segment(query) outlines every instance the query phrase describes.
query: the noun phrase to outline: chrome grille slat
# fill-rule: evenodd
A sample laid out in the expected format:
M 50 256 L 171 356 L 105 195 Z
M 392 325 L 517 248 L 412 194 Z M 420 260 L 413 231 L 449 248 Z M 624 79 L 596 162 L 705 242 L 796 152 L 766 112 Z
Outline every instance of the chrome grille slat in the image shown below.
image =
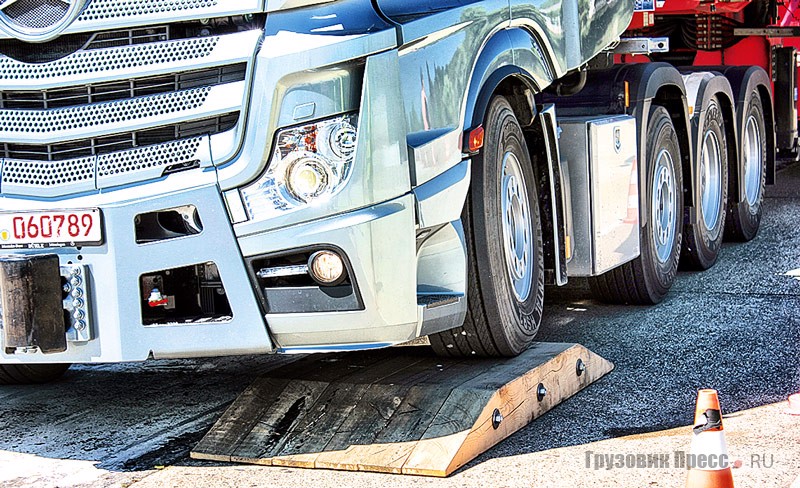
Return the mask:
M 55 132 L 63 132 L 79 129 L 87 129 L 110 124 L 124 124 L 137 119 L 158 116 L 167 116 L 178 112 L 194 110 L 203 106 L 212 88 L 199 88 L 181 92 L 177 92 L 108 103 L 85 105 L 63 109 L 49 110 L 0 110 L 0 139 L 10 139 L 7 135 L 28 134 L 47 134 Z
M 87 32 L 107 28 L 112 21 L 115 27 L 131 27 L 158 23 L 163 21 L 166 14 L 172 22 L 249 14 L 255 14 L 263 11 L 264 0 L 90 0 L 87 6 L 77 19 L 66 29 L 65 33 Z M 0 34 L 0 38 L 9 38 L 4 34 Z
M 263 0 L 104 0 L 91 0 L 83 12 L 65 32 L 84 32 L 106 25 L 111 21 L 118 26 L 144 25 L 158 22 L 163 20 L 165 13 L 173 21 L 196 20 L 208 18 L 260 13 L 263 9 Z
M 31 137 L 44 144 L 63 142 L 76 139 L 109 135 L 210 117 L 240 110 L 245 90 L 245 82 L 236 82 L 210 87 L 199 88 L 105 103 L 98 103 L 63 109 L 45 110 L 0 110 L 0 142 L 27 144 Z
M 214 86 L 220 84 L 245 80 L 247 66 L 244 62 L 234 65 L 230 65 L 168 75 L 159 75 L 128 80 L 119 80 L 82 86 L 66 87 L 34 91 L 30 90 L 0 90 L 0 109 L 32 109 L 39 110 L 51 108 L 63 108 L 99 102 L 106 102 L 207 86 Z
M 134 149 L 140 146 L 156 145 L 166 143 L 174 140 L 205 135 L 215 135 L 229 130 L 234 127 L 238 119 L 238 112 L 206 119 L 194 120 L 180 124 L 150 128 L 140 131 L 116 134 L 99 138 L 89 138 L 54 144 L 0 144 L 0 158 L 24 160 L 51 161 L 56 161 L 92 155 L 101 155 L 113 152 Z
M 181 11 L 213 8 L 219 4 L 221 0 L 150 0 L 146 1 L 138 0 L 92 0 L 85 8 L 82 14 L 78 17 L 78 21 L 107 20 L 130 16 L 141 16 L 151 14 L 168 14 Z
M 27 64 L 4 56 L 0 57 L 0 86 L 7 90 L 43 89 L 93 83 L 179 72 L 245 62 L 252 59 L 255 47 L 262 31 L 248 31 L 240 33 L 201 38 L 195 38 L 103 49 L 80 51 L 55 61 L 38 64 Z
M 182 167 L 179 169 L 208 165 L 210 161 L 210 151 L 207 137 L 196 137 L 155 145 L 102 155 L 97 158 L 97 188 L 104 188 L 126 183 L 131 181 L 131 175 L 135 174 L 135 179 L 140 180 L 158 178 L 171 168 Z

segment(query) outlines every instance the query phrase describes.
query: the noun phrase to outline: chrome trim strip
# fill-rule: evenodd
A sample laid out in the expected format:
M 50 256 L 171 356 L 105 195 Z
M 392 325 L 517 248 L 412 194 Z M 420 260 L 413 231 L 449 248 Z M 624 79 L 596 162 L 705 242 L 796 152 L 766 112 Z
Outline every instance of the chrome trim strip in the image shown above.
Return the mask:
M 7 143 L 30 143 L 32 139 L 41 144 L 49 144 L 158 127 L 227 113 L 240 111 L 244 100 L 246 81 L 232 83 L 111 102 L 85 105 L 63 109 L 47 110 L 0 110 L 0 141 Z
M 62 34 L 66 34 L 106 29 L 113 25 L 114 29 L 162 23 L 167 17 L 169 22 L 175 22 L 259 13 L 264 9 L 263 0 L 91 0 L 80 15 Z M 0 38 L 11 38 L 3 33 Z
M 170 73 L 202 69 L 252 61 L 257 43 L 262 34 L 261 29 L 232 34 L 202 38 L 194 38 L 113 48 L 79 51 L 56 61 L 39 64 L 25 63 L 0 55 L 0 85 L 3 90 L 39 90 L 124 80 Z

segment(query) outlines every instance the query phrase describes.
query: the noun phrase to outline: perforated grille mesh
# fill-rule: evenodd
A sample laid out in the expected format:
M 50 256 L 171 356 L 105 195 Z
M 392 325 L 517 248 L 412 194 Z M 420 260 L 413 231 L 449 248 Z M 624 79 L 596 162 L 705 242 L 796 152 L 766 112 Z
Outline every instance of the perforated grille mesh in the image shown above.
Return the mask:
M 103 155 L 99 156 L 97 174 L 99 178 L 114 176 L 134 171 L 150 170 L 156 168 L 172 168 L 181 169 L 186 166 L 190 166 L 200 162 L 196 156 L 203 138 L 197 138 L 171 142 L 166 144 L 144 147 L 122 152 Z
M 84 158 L 55 162 L 33 161 L 5 160 L 2 169 L 2 184 L 8 184 L 45 187 L 52 187 L 94 180 L 95 162 L 95 157 Z
M 175 12 L 189 10 L 212 7 L 218 5 L 218 0 L 150 0 L 146 1 L 140 0 L 92 0 L 77 21 L 85 20 L 89 21 L 150 14 Z
M 87 105 L 77 107 L 47 111 L 28 111 L 0 110 L 0 127 L 7 133 L 21 133 L 40 134 L 101 126 L 158 116 L 164 116 L 198 108 L 204 103 L 211 89 L 206 87 L 196 89 L 116 102 Z
M 34 29 L 43 29 L 54 25 L 60 21 L 67 13 L 69 9 L 69 2 L 58 0 L 20 0 L 4 9 L 4 12 L 10 21 L 24 27 Z
M 26 64 L 7 57 L 0 58 L 0 80 L 40 80 L 65 76 L 78 76 L 106 71 L 147 66 L 203 58 L 212 53 L 219 40 L 218 36 L 207 38 L 197 38 L 165 43 L 145 44 L 113 49 L 81 51 L 62 59 L 48 63 L 38 64 Z

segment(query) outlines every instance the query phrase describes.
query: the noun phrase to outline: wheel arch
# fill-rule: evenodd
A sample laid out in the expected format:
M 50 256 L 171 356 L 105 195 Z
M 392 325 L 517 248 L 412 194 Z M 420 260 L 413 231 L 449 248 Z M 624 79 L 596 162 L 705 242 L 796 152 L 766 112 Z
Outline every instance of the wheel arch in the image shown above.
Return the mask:
M 566 284 L 565 226 L 555 121 L 552 109 L 548 112 L 536 104 L 534 96 L 553 82 L 552 70 L 544 55 L 532 55 L 546 52 L 536 38 L 527 31 L 519 28 L 512 28 L 497 33 L 488 41 L 478 58 L 470 83 L 467 96 L 464 123 L 465 133 L 483 124 L 486 112 L 493 97 L 500 95 L 507 99 L 525 133 L 527 146 L 537 181 L 536 185 L 542 226 L 546 280 L 558 284 Z M 510 53 L 515 62 L 510 64 L 502 62 Z
M 683 177 L 684 195 L 694 195 L 694 186 L 693 182 L 694 154 L 691 143 L 691 134 L 686 91 L 681 74 L 673 66 L 666 63 L 643 63 L 645 64 L 624 65 L 621 70 L 625 80 L 630 86 L 630 104 L 638 123 L 639 161 L 646 161 L 646 138 L 650 109 L 653 104 L 662 106 L 670 113 L 680 146 L 682 173 L 691 176 L 689 178 Z M 640 225 L 645 226 L 648 218 L 647 192 L 640 192 Z M 644 188 L 641 183 L 646 181 L 647 164 L 639 164 L 640 187 Z M 685 207 L 693 204 L 693 198 L 683 198 Z
M 721 73 L 709 70 L 703 70 L 699 68 L 681 72 L 684 78 L 688 105 L 692 107 L 690 118 L 691 142 L 695 158 L 700 158 L 703 143 L 702 138 L 705 128 L 705 120 L 703 116 L 712 98 L 717 98 L 724 123 L 726 141 L 733 141 L 733 144 L 726 144 L 727 161 L 729 174 L 736 174 L 739 156 L 738 126 L 735 111 L 734 95 L 729 81 Z M 696 176 L 693 172 L 690 176 L 694 191 L 686 195 L 685 206 L 690 207 L 701 198 L 699 185 L 695 180 Z M 694 218 L 688 221 L 693 222 Z
M 729 200 L 738 203 L 744 200 L 744 187 L 743 183 L 744 173 L 740 159 L 741 142 L 738 137 L 740 128 L 744 126 L 746 111 L 745 101 L 748 94 L 756 89 L 761 97 L 764 114 L 767 141 L 766 184 L 774 184 L 775 178 L 775 139 L 776 135 L 772 94 L 771 89 L 771 81 L 768 74 L 762 68 L 755 66 L 714 66 L 694 68 L 693 70 L 711 70 L 719 72 L 727 79 L 731 86 L 732 106 L 733 117 L 736 125 L 736 144 L 737 156 L 735 170 L 731 179 L 733 194 L 729 194 Z
M 533 93 L 537 93 L 553 82 L 553 76 L 549 61 L 544 60 L 544 55 L 529 55 L 534 52 L 542 53 L 546 52 L 538 41 L 528 32 L 520 28 L 512 28 L 496 32 L 486 43 L 479 54 L 472 73 L 465 102 L 464 130 L 469 130 L 481 125 L 492 97 L 498 94 L 508 95 L 516 89 L 520 91 L 529 90 Z M 532 123 L 535 115 L 535 108 L 532 97 L 521 97 L 516 93 L 509 101 L 514 109 L 521 126 L 526 127 Z

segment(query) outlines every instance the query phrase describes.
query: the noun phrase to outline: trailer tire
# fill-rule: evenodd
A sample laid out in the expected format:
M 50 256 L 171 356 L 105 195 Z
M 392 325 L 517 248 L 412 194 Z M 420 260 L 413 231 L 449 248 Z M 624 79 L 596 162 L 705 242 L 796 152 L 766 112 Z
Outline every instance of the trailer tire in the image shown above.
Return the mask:
M 649 113 L 646 137 L 646 170 L 645 175 L 646 201 L 649 205 L 646 224 L 640 228 L 640 255 L 635 259 L 621 266 L 589 280 L 590 288 L 596 298 L 609 303 L 644 304 L 656 304 L 663 300 L 675 279 L 680 256 L 682 236 L 683 192 L 680 145 L 670 114 L 664 107 L 652 105 Z M 660 200 L 658 206 L 652 205 L 656 199 Z
M 71 364 L 5 364 L 0 366 L 0 385 L 12 385 L 39 384 L 51 382 L 61 377 L 69 368 Z
M 740 129 L 740 156 L 741 160 L 740 171 L 742 175 L 741 181 L 744 197 L 741 202 L 730 201 L 728 205 L 728 217 L 726 221 L 725 237 L 729 240 L 738 241 L 749 241 L 756 237 L 760 226 L 766 178 L 767 146 L 767 136 L 763 105 L 758 90 L 754 89 L 749 95 L 746 101 L 746 111 L 744 124 Z M 728 194 L 732 197 L 738 196 L 730 189 Z M 733 183 L 734 177 L 729 179 Z
M 681 264 L 689 269 L 704 270 L 713 266 L 718 258 L 724 234 L 728 188 L 728 167 L 727 148 L 722 111 L 715 96 L 708 103 L 703 116 L 703 132 L 700 136 L 700 151 L 696 163 L 695 185 L 698 189 L 698 199 L 695 205 L 694 219 L 686 222 L 684 229 L 685 238 L 683 244 Z
M 489 104 L 485 121 L 485 144 L 481 152 L 473 159 L 471 188 L 461 217 L 467 241 L 468 263 L 467 315 L 463 326 L 429 336 L 431 346 L 437 354 L 451 356 L 480 356 L 489 357 L 518 355 L 529 346 L 537 332 L 541 321 L 544 290 L 544 276 L 541 227 L 535 177 L 522 130 L 508 101 L 497 95 Z

